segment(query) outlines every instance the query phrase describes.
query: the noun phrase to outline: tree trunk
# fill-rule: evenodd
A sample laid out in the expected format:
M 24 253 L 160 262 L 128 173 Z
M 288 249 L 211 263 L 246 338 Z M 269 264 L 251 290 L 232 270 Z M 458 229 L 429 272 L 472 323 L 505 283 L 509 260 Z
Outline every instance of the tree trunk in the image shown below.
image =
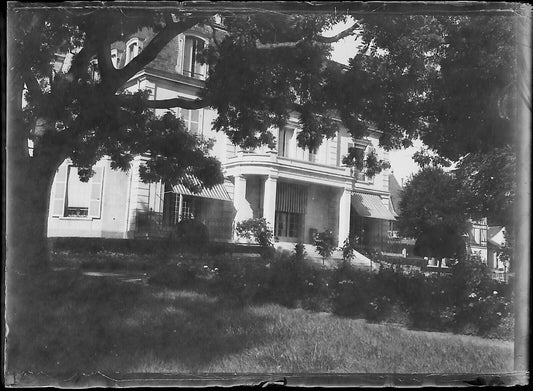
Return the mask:
M 8 166 L 7 229 L 7 270 L 25 274 L 47 269 L 49 265 L 49 256 L 47 240 L 47 226 L 49 203 L 51 186 L 57 165 L 52 163 L 44 164 L 40 161 L 33 162 L 31 158 L 27 164 L 13 164 Z

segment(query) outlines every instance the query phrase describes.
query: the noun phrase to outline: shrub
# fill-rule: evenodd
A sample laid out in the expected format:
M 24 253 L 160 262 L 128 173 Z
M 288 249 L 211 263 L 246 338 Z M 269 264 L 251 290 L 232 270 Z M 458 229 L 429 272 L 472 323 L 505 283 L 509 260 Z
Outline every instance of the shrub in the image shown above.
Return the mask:
M 184 248 L 190 250 L 202 251 L 207 249 L 206 245 L 209 243 L 209 235 L 207 227 L 199 221 L 194 219 L 187 219 L 181 221 L 177 224 L 175 237 L 180 245 Z
M 248 219 L 237 223 L 236 227 L 236 231 L 239 236 L 248 239 L 252 239 L 264 250 L 263 255 L 268 257 L 273 255 L 272 251 L 267 249 L 273 247 L 273 233 L 268 224 L 265 218 L 256 218 L 252 219 Z
M 303 260 L 307 254 L 303 243 L 296 243 L 294 247 L 294 257 L 299 260 Z
M 399 298 L 403 303 L 409 317 L 409 325 L 414 328 L 427 330 L 442 331 L 446 331 L 450 329 L 450 325 L 453 321 L 455 314 L 455 309 L 452 303 L 449 284 L 447 276 L 438 276 L 434 275 L 426 276 L 422 274 L 415 274 L 410 276 L 405 276 L 405 282 L 401 284 L 398 293 Z
M 344 242 L 342 247 L 341 248 L 343 258 L 343 262 L 347 263 L 351 262 L 354 257 L 354 252 L 356 244 L 356 238 L 354 237 L 348 237 Z
M 314 236 L 314 244 L 318 253 L 322 256 L 323 262 L 324 264 L 325 259 L 331 256 L 336 247 L 336 243 L 335 238 L 331 230 L 325 230 L 325 231 L 318 233 Z
M 265 302 L 268 298 L 268 291 L 266 283 L 268 268 L 266 262 L 262 259 L 236 259 L 229 256 L 217 257 L 212 264 L 212 269 L 214 272 L 214 277 L 210 282 L 209 287 L 210 291 L 224 300 L 239 305 L 246 305 L 253 302 Z
M 372 277 L 370 273 L 356 269 L 348 264 L 344 263 L 335 269 L 330 284 L 332 288 L 332 312 L 338 315 L 354 317 L 366 317 L 371 302 L 370 281 Z
M 199 273 L 199 268 L 196 263 L 189 260 L 184 260 L 183 258 L 177 262 L 168 263 L 152 273 L 149 278 L 149 282 L 155 284 L 175 289 L 195 287 Z
M 492 279 L 488 268 L 479 257 L 470 257 L 455 264 L 452 268 L 452 274 L 450 278 L 451 289 L 456 310 L 453 326 L 456 331 L 463 331 L 468 326 L 474 333 L 482 335 L 489 335 L 493 330 L 497 329 L 501 321 L 512 313 L 512 290 L 508 284 L 498 282 Z

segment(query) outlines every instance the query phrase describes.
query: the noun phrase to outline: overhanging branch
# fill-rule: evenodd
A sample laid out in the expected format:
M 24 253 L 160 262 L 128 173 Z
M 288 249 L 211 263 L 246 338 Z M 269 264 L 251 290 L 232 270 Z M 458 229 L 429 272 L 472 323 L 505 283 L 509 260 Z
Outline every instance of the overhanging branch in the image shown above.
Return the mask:
M 348 36 L 353 35 L 356 30 L 360 27 L 357 23 L 342 31 L 334 36 L 330 37 L 319 36 L 313 39 L 308 41 L 314 44 L 324 44 L 333 43 L 338 41 Z M 303 38 L 297 41 L 280 42 L 274 43 L 263 43 L 256 39 L 256 48 L 259 49 L 266 49 L 264 50 L 283 48 L 293 48 L 307 40 Z
M 209 106 L 208 101 L 203 99 L 197 99 L 193 100 L 182 98 L 171 98 L 173 99 L 155 100 L 145 100 L 145 104 L 147 108 L 156 109 L 169 109 L 178 107 L 181 108 L 192 110 L 200 109 Z M 126 106 L 134 103 L 134 99 L 139 99 L 131 95 L 122 95 L 118 97 L 121 104 Z
M 26 69 L 23 76 L 23 80 L 29 93 L 33 96 L 36 97 L 42 95 L 42 90 L 37 79 L 34 74 L 30 71 Z
M 325 43 L 333 43 L 353 34 L 356 30 L 360 28 L 359 24 L 355 22 L 355 24 L 348 28 L 342 31 L 336 35 L 331 37 L 326 37 L 320 36 L 316 39 L 318 42 Z

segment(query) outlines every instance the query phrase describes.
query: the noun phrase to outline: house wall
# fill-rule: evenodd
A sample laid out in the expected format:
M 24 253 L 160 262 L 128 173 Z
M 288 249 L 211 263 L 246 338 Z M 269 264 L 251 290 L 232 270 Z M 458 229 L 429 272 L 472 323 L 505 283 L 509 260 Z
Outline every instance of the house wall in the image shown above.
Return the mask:
M 125 234 L 126 220 L 126 208 L 128 196 L 127 192 L 129 180 L 129 175 L 120 171 L 115 171 L 111 169 L 108 159 L 103 159 L 96 164 L 96 167 L 104 167 L 102 194 L 100 218 L 82 217 L 67 217 L 63 216 L 55 217 L 50 212 L 48 220 L 48 237 L 62 236 L 71 237 L 94 237 L 123 238 Z M 50 210 L 52 210 L 54 201 L 57 192 L 62 191 L 57 187 L 56 175 L 50 199 Z M 64 161 L 61 166 L 65 167 L 69 165 L 70 161 Z
M 263 208 L 262 208 L 264 192 L 264 188 L 263 181 L 264 183 L 264 178 L 260 176 L 246 176 L 246 200 L 248 201 L 253 212 L 253 218 L 259 218 L 263 216 Z
M 304 221 L 304 240 L 309 243 L 312 239 L 309 232 L 311 228 L 321 231 L 331 229 L 337 236 L 339 231 L 339 204 L 342 191 L 354 181 L 353 191 L 363 191 L 388 196 L 389 170 L 385 170 L 370 181 L 356 181 L 351 178 L 348 170 L 342 167 L 342 159 L 348 152 L 348 145 L 354 141 L 344 128 L 333 138 L 323 142 L 316 152 L 316 162 L 309 162 L 309 151 L 297 146 L 298 118 L 293 114 L 287 126 L 294 129 L 288 147 L 288 157 L 280 159 L 265 146 L 258 148 L 257 153 L 272 159 L 261 167 L 246 171 L 245 162 L 242 167 L 230 168 L 241 149 L 233 145 L 225 134 L 216 132 L 211 128 L 216 116 L 216 111 L 206 108 L 200 110 L 199 134 L 215 141 L 211 153 L 221 161 L 226 176 L 235 183 L 235 176 L 244 175 L 247 181 L 245 198 L 251 209 L 253 217 L 263 217 L 264 180 L 268 174 L 279 180 L 298 181 L 308 187 L 307 210 Z M 163 187 L 161 183 L 145 184 L 140 181 L 138 169 L 143 159 L 135 158 L 130 173 L 112 171 L 106 159 L 101 219 L 62 219 L 50 220 L 50 236 L 81 236 L 134 237 L 137 212 L 162 211 Z M 145 70 L 127 83 L 126 89 L 131 92 L 147 89 L 151 91 L 151 99 L 168 99 L 177 97 L 196 99 L 204 82 L 181 76 L 180 60 L 183 53 L 184 34 L 180 34 L 167 45 Z M 215 201 L 202 200 L 203 210 L 201 218 L 207 220 L 220 218 L 217 208 L 221 208 L 223 215 L 236 215 L 232 203 L 219 204 Z M 388 159 L 388 153 L 379 148 L 379 132 L 372 131 L 362 142 L 373 145 L 380 159 Z M 153 34 L 152 30 L 144 29 L 133 35 L 139 38 L 142 47 L 146 47 Z M 125 64 L 125 42 L 115 42 L 111 48 L 119 51 L 119 68 Z M 193 29 L 193 35 L 211 38 L 200 29 Z M 156 114 L 161 115 L 167 110 L 156 110 Z M 389 201 L 387 197 L 383 201 L 389 209 Z M 276 129 L 271 129 L 275 136 L 280 135 Z M 179 110 L 175 109 L 174 113 L 179 116 Z
M 231 240 L 232 236 L 232 224 L 235 214 L 235 210 L 232 203 L 227 201 L 197 198 L 199 214 L 195 218 L 197 219 L 207 227 L 209 232 L 210 238 L 216 240 Z
M 310 233 L 311 229 L 321 232 L 330 229 L 336 237 L 338 234 L 338 204 L 340 196 L 340 191 L 330 187 L 315 185 L 309 185 L 308 189 L 306 213 L 304 220 L 304 243 L 312 243 L 313 239 Z
M 484 263 L 487 263 L 488 257 L 488 253 L 487 246 L 480 246 L 470 245 L 471 250 L 471 254 L 480 256 Z

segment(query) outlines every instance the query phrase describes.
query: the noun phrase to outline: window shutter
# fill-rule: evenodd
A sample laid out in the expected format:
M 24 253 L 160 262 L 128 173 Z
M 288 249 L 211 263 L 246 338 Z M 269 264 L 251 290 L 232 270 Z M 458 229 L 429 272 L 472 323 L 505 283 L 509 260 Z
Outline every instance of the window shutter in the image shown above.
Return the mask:
M 63 217 L 65 210 L 65 200 L 67 180 L 68 165 L 64 164 L 58 168 L 56 173 L 54 183 L 55 183 L 53 203 L 52 206 L 52 217 Z
M 100 218 L 101 212 L 101 202 L 103 183 L 104 167 L 95 167 L 95 173 L 91 180 L 91 190 L 89 206 L 88 217 L 95 218 Z

